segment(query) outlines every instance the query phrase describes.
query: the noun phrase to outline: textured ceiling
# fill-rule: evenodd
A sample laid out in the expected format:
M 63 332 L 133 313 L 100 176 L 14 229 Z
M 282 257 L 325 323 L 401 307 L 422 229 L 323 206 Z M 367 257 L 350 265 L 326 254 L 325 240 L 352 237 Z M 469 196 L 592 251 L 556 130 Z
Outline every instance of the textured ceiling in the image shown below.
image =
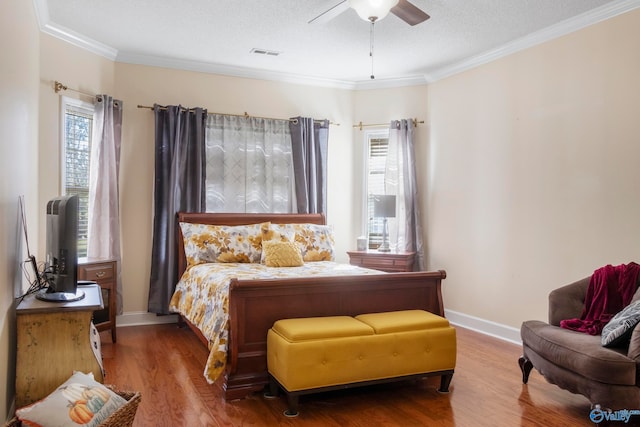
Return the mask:
M 90 48 L 102 49 L 119 61 L 278 79 L 303 79 L 348 84 L 369 83 L 372 66 L 369 54 L 370 27 L 351 8 L 325 24 L 307 22 L 341 0 L 187 0 L 35 0 L 43 30 Z M 410 0 L 413 4 L 427 12 L 432 18 L 412 28 L 392 14 L 375 24 L 373 68 L 376 82 L 418 80 L 445 73 L 471 58 L 489 54 L 519 41 L 535 45 L 536 37 L 553 37 L 640 6 L 640 0 Z M 251 54 L 253 47 L 280 52 L 278 56 Z

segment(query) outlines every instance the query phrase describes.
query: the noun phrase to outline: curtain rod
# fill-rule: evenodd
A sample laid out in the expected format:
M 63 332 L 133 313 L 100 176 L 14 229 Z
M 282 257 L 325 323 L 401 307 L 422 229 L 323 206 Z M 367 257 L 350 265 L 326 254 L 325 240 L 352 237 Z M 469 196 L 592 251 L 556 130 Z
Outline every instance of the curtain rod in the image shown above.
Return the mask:
M 354 125 L 353 124 L 353 128 L 359 128 L 359 130 L 361 130 L 365 127 L 386 126 L 390 124 L 388 123 L 374 124 L 363 124 L 361 120 L 358 124 Z M 423 124 L 425 120 L 420 120 L 419 122 L 417 118 L 413 118 L 412 121 L 414 127 L 417 127 L 418 124 Z
M 97 97 L 98 95 L 71 88 L 67 86 L 56 80 L 55 82 L 54 80 L 54 89 L 55 93 L 58 93 L 63 90 L 67 90 L 71 91 L 90 97 Z
M 292 122 L 297 123 L 297 119 L 286 119 L 266 117 L 256 116 L 252 116 L 245 112 L 242 114 L 232 114 L 222 113 L 208 112 L 207 115 L 224 115 L 238 117 L 266 119 L 269 120 L 287 120 Z M 138 108 L 143 108 L 152 110 L 155 108 L 151 106 L 137 105 Z M 329 122 L 330 125 L 340 126 L 340 124 L 332 123 L 334 122 Z M 160 106 L 160 109 L 166 109 L 166 106 Z M 313 120 L 316 122 L 322 122 L 325 120 Z M 187 110 L 186 108 L 182 107 L 185 110 Z M 190 111 L 193 109 L 188 109 Z

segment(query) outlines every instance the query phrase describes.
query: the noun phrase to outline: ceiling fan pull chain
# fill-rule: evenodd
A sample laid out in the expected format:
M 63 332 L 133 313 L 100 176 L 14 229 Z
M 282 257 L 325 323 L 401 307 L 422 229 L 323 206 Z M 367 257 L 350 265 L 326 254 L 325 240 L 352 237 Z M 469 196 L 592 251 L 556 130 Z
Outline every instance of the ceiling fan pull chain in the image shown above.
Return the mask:
M 374 31 L 375 19 L 376 18 L 373 17 L 369 18 L 371 22 L 370 33 L 370 47 L 371 67 L 371 74 L 370 78 L 375 80 L 374 71 Z

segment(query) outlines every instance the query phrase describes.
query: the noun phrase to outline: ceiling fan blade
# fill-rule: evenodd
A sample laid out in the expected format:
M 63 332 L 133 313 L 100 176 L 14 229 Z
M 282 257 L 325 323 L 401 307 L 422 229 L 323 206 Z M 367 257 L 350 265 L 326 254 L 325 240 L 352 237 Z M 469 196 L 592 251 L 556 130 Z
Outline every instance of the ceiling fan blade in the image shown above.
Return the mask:
M 350 8 L 349 4 L 347 0 L 343 0 L 332 7 L 319 15 L 308 21 L 308 23 L 321 24 L 326 23 Z
M 430 18 L 430 16 L 407 0 L 399 0 L 398 4 L 390 10 L 392 13 L 412 26 L 416 25 Z

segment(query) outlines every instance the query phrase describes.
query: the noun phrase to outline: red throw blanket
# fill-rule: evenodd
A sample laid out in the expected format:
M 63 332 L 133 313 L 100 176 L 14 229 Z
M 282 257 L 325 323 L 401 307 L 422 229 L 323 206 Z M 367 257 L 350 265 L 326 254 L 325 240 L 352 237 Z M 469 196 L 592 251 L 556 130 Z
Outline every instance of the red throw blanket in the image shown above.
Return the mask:
M 585 298 L 585 305 L 580 318 L 561 320 L 560 327 L 594 335 L 600 335 L 605 324 L 617 313 L 629 304 L 636 290 L 636 284 L 640 270 L 640 265 L 633 262 L 626 265 L 622 264 L 617 266 L 608 265 L 599 269 L 595 270 L 590 280 Z

